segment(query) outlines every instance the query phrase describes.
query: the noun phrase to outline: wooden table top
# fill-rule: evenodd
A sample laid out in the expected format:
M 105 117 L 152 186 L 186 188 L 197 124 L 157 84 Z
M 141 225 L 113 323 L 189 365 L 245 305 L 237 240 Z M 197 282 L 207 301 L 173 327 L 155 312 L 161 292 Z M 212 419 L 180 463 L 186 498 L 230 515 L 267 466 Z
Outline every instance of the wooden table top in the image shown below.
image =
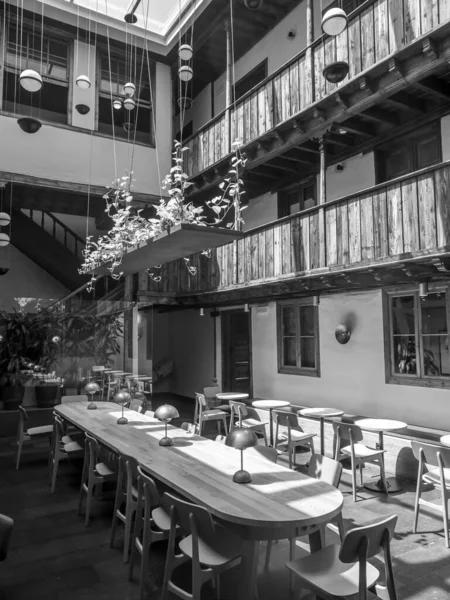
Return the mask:
M 235 401 L 244 400 L 249 398 L 249 394 L 247 393 L 231 392 L 219 392 L 221 393 L 217 393 L 215 397 L 220 400 L 228 400 Z
M 125 415 L 130 421 L 126 426 L 115 423 L 121 415 L 121 408 L 111 403 L 97 402 L 98 410 L 87 410 L 85 405 L 80 403 L 69 403 L 55 407 L 55 412 L 67 420 L 83 429 L 114 450 L 132 456 L 153 476 L 197 504 L 204 506 L 217 517 L 236 524 L 248 527 L 271 528 L 301 527 L 327 522 L 342 510 L 343 498 L 341 492 L 330 485 L 276 464 L 269 464 L 267 460 L 251 454 L 244 456 L 244 468 L 252 474 L 253 483 L 243 485 L 232 482 L 232 476 L 240 467 L 240 453 L 235 449 L 187 432 L 169 425 L 167 434 L 174 439 L 173 447 L 159 447 L 159 439 L 164 436 L 164 424 L 134 411 L 125 410 Z

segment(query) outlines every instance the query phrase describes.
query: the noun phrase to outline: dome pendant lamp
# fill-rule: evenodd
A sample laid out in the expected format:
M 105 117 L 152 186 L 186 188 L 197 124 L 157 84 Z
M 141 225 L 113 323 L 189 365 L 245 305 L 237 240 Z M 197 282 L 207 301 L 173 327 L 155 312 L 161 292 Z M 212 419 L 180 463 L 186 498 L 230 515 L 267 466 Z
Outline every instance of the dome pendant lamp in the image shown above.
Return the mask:
M 42 76 L 37 72 L 31 69 L 26 69 L 19 75 L 19 80 L 22 87 L 27 91 L 32 93 L 40 90 L 43 84 Z
M 133 96 L 136 90 L 136 88 L 134 84 L 130 82 L 129 82 L 125 84 L 123 88 L 124 93 L 128 96 Z
M 9 214 L 4 212 L 0 212 L 0 227 L 3 227 L 9 225 L 11 218 Z
M 179 72 L 179 77 L 181 81 L 188 82 L 192 80 L 193 76 L 193 71 L 191 67 L 189 66 L 185 65 L 180 67 Z
M 336 84 L 342 82 L 349 73 L 349 66 L 347 62 L 341 61 L 337 61 L 325 67 L 323 71 L 323 75 L 328 82 Z
M 328 10 L 324 15 L 322 21 L 322 31 L 326 34 L 332 36 L 336 36 L 342 33 L 345 29 L 347 25 L 347 16 L 345 12 L 342 8 L 335 7 Z
M 130 97 L 128 97 L 124 99 L 123 104 L 124 108 L 129 111 L 133 110 L 135 107 L 135 101 Z
M 82 89 L 89 89 L 91 86 L 91 82 L 88 76 L 84 75 L 79 75 L 76 80 L 76 85 Z
M 25 133 L 32 134 L 36 133 L 41 128 L 42 124 L 40 121 L 31 117 L 22 117 L 17 120 L 18 125 Z
M 193 49 L 191 45 L 187 44 L 184 44 L 179 47 L 178 53 L 180 59 L 184 61 L 188 61 L 192 58 L 193 54 Z
M 122 107 L 122 101 L 118 99 L 115 99 L 113 102 L 113 108 L 116 110 L 120 110 Z
M 260 9 L 263 3 L 263 0 L 244 0 L 244 3 L 247 8 L 251 10 L 256 10 Z
M 8 235 L 5 233 L 0 233 L 0 247 L 5 247 L 10 243 L 10 239 Z
M 85 115 L 89 113 L 90 109 L 90 107 L 84 104 L 77 104 L 75 107 L 78 113 L 82 115 Z

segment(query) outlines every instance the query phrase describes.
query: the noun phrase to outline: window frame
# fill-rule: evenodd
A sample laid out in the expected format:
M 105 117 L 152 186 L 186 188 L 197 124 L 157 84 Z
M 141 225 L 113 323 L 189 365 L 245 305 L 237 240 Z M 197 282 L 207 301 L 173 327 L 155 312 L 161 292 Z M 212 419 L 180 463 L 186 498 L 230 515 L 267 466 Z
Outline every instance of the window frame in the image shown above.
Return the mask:
M 385 375 L 385 382 L 391 384 L 439 388 L 450 388 L 450 376 L 424 375 L 423 370 L 423 340 L 422 313 L 420 306 L 419 285 L 404 287 L 396 287 L 383 290 L 383 321 L 384 343 Z M 394 364 L 394 347 L 392 305 L 392 299 L 406 296 L 414 296 L 414 333 L 416 341 L 417 369 L 417 375 L 395 373 Z M 447 340 L 450 346 L 450 284 L 438 283 L 429 285 L 429 293 L 445 293 L 446 301 L 447 335 Z
M 100 98 L 111 100 L 112 103 L 115 99 L 123 100 L 125 98 L 124 94 L 103 90 L 101 86 L 102 76 L 102 59 L 105 58 L 109 61 L 108 48 L 102 44 L 98 44 L 96 50 L 96 64 L 97 68 L 96 79 L 97 88 L 95 110 L 95 129 L 102 135 L 111 138 L 115 137 L 117 139 L 124 142 L 131 141 L 147 147 L 155 148 L 155 135 L 154 118 L 153 114 L 154 108 L 151 102 L 151 97 L 152 91 L 150 88 L 150 100 L 137 100 L 135 96 L 136 106 L 135 112 L 140 107 L 150 110 L 150 124 L 151 128 L 150 132 L 149 141 L 144 141 L 134 136 L 134 130 L 130 132 L 123 131 L 129 135 L 117 135 L 117 132 L 112 133 L 100 130 Z M 145 62 L 149 59 L 150 76 L 149 87 L 154 80 L 154 71 L 152 74 L 152 69 L 154 69 L 154 63 L 145 53 L 140 55 Z M 118 50 L 114 49 L 110 49 L 111 61 L 124 61 Z M 140 62 L 139 64 L 138 72 L 140 72 Z
M 234 100 L 237 102 L 246 95 L 253 89 L 268 77 L 268 59 L 266 58 L 257 64 L 257 65 L 244 75 L 234 84 L 232 92 Z M 238 96 L 238 92 L 241 86 L 255 75 L 260 69 L 264 71 L 264 77 L 250 88 L 243 93 Z
M 277 302 L 277 351 L 278 373 L 284 374 L 313 377 L 321 377 L 320 364 L 320 347 L 319 324 L 319 306 L 314 303 L 312 298 L 295 298 L 287 300 L 281 300 Z M 299 348 L 300 340 L 301 336 L 300 331 L 300 322 L 299 313 L 297 309 L 296 328 L 297 367 L 283 365 L 284 358 L 283 354 L 283 320 L 282 322 L 283 308 L 287 306 L 293 306 L 297 308 L 304 306 L 312 306 L 314 309 L 314 328 L 313 326 L 315 345 L 315 368 L 305 367 L 298 366 Z
M 304 210 L 308 210 L 312 208 L 317 207 L 318 203 L 317 186 L 317 179 L 315 176 L 309 177 L 293 187 L 279 191 L 278 196 L 278 219 L 290 217 Z M 304 209 L 304 196 L 302 200 L 303 206 L 295 213 L 291 213 L 287 212 L 287 200 L 289 195 L 295 192 L 304 192 L 306 188 L 311 186 L 314 186 L 314 193 L 316 204 L 308 209 Z

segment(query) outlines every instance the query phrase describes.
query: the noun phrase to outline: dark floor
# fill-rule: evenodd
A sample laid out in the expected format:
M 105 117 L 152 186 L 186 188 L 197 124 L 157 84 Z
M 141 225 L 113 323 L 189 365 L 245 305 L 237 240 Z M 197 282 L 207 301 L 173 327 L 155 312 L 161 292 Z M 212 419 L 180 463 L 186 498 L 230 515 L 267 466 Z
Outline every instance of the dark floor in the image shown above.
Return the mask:
M 138 598 L 138 583 L 127 581 L 128 567 L 122 563 L 120 528 L 114 549 L 109 547 L 112 502 L 95 502 L 90 526 L 86 529 L 77 513 L 78 490 L 80 473 L 78 464 L 62 464 L 55 495 L 50 494 L 44 447 L 33 447 L 26 452 L 20 470 L 15 472 L 11 452 L 15 449 L 12 441 L 5 441 L 0 446 L 0 512 L 12 516 L 16 523 L 9 555 L 6 562 L 0 564 L 0 600 L 133 600 Z M 405 491 L 395 496 L 374 495 L 365 491 L 360 493 L 358 502 L 354 503 L 350 494 L 349 473 L 345 470 L 341 487 L 345 497 L 344 519 L 347 527 L 393 514 L 399 515 L 396 535 L 392 545 L 395 575 L 400 600 L 450 600 L 450 551 L 445 547 L 441 518 L 424 508 L 419 521 L 419 534 L 411 534 L 414 487 L 413 482 L 405 482 Z M 274 545 L 270 570 L 264 571 L 264 557 L 265 545 L 261 544 L 258 584 L 260 600 L 275 600 L 285 598 L 300 598 L 304 595 L 299 588 L 291 596 L 288 591 L 288 573 L 284 566 L 288 558 L 288 545 L 284 541 Z M 163 573 L 165 545 L 161 542 L 151 554 L 149 588 L 148 599 L 158 600 Z M 222 577 L 221 599 L 234 600 L 236 587 L 239 583 L 238 569 Z M 172 396 L 170 402 L 178 407 L 181 421 L 192 419 L 192 407 Z M 214 598 L 216 593 L 210 588 L 204 587 L 204 599 Z M 297 542 L 299 555 L 308 548 L 301 539 Z M 430 500 L 438 497 L 433 489 L 424 495 Z M 155 403 L 154 407 L 167 400 L 166 396 Z M 299 462 L 307 460 L 307 455 L 300 455 Z M 330 541 L 338 541 L 335 537 L 330 533 Z M 140 573 L 136 567 L 135 578 Z

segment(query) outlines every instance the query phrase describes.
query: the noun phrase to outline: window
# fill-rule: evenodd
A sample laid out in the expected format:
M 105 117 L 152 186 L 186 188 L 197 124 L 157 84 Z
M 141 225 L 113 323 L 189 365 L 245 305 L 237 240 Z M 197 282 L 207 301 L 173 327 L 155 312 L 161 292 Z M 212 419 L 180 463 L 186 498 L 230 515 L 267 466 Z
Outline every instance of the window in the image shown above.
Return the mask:
M 319 358 L 318 315 L 318 307 L 311 304 L 311 299 L 302 299 L 279 302 L 277 307 L 278 313 L 278 327 L 277 331 L 278 343 L 278 360 L 280 373 L 294 374 L 320 377 Z
M 313 179 L 292 190 L 287 190 L 283 192 L 279 192 L 278 213 L 278 218 L 280 218 L 294 214 L 298 212 L 315 206 L 317 201 L 316 196 L 316 180 Z
M 134 57 L 128 60 L 114 55 L 110 57 L 106 54 L 100 57 L 99 105 L 98 110 L 98 130 L 109 135 L 114 135 L 119 138 L 134 140 L 151 145 L 153 141 L 152 112 L 151 102 L 150 83 L 148 71 L 148 66 L 145 56 L 141 56 L 139 61 Z M 126 97 L 123 91 L 123 85 L 128 82 L 133 82 L 136 86 L 136 91 L 133 98 L 136 102 L 136 107 L 132 110 L 126 110 L 123 106 L 119 109 L 113 109 L 113 100 L 118 99 L 122 100 Z M 132 69 L 128 65 L 129 61 L 133 63 Z
M 392 383 L 403 383 L 409 385 L 419 385 L 445 387 L 450 385 L 450 358 L 448 332 L 449 295 L 447 289 L 435 289 L 422 299 L 417 291 L 413 291 L 397 293 L 388 293 L 385 298 L 386 344 L 386 381 Z
M 5 55 L 5 68 L 3 98 L 3 107 L 5 111 L 20 115 L 32 116 L 47 121 L 63 123 L 67 123 L 69 75 L 68 64 L 68 45 L 66 41 L 49 34 L 44 31 L 43 36 L 39 26 L 19 30 L 16 23 L 8 23 Z M 43 85 L 40 91 L 31 93 L 22 88 L 19 82 L 19 75 L 25 69 L 34 69 L 42 75 Z
M 234 88 L 235 96 L 236 101 L 257 85 L 267 77 L 267 59 L 266 59 L 236 83 Z
M 438 123 L 434 123 L 407 136 L 402 137 L 397 141 L 391 141 L 387 144 L 378 148 L 376 152 L 377 180 L 381 183 L 441 162 L 441 149 L 440 128 Z
M 184 126 L 182 132 L 182 137 L 183 141 L 192 136 L 193 134 L 193 122 L 192 120 Z M 178 131 L 176 135 L 177 142 L 178 141 L 180 141 L 180 131 Z

